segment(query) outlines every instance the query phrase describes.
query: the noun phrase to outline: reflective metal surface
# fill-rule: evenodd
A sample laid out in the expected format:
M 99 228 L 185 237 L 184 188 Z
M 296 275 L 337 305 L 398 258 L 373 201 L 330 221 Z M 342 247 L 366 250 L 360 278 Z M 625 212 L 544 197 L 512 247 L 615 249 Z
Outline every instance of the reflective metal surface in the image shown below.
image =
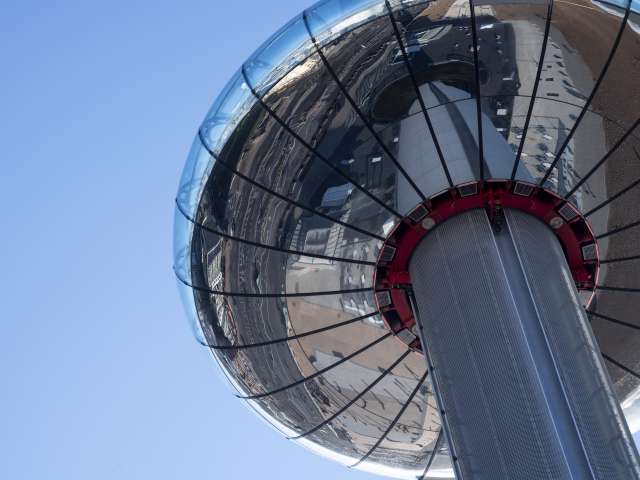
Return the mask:
M 560 242 L 546 223 L 523 211 L 506 207 L 500 228 L 496 228 L 484 209 L 473 209 L 453 217 L 439 226 L 421 243 L 411 261 L 411 270 L 421 335 L 429 361 L 429 371 L 443 416 L 447 440 L 456 457 L 457 478 L 479 480 L 528 478 L 556 480 L 588 479 L 597 480 L 640 480 L 640 461 L 605 369 Z
M 640 429 L 640 320 L 640 244 L 640 9 L 637 2 L 514 0 L 476 1 L 324 0 L 300 14 L 267 41 L 240 68 L 212 106 L 195 139 L 178 188 L 173 259 L 181 295 L 199 341 L 209 347 L 239 396 L 284 434 L 312 450 L 356 467 L 402 478 L 451 478 L 445 445 L 439 440 L 440 422 L 422 357 L 391 335 L 377 313 L 372 290 L 374 265 L 383 241 L 396 223 L 422 200 L 446 188 L 468 181 L 496 178 L 537 182 L 574 202 L 587 217 L 598 237 L 602 269 L 590 314 L 592 325 L 632 431 Z

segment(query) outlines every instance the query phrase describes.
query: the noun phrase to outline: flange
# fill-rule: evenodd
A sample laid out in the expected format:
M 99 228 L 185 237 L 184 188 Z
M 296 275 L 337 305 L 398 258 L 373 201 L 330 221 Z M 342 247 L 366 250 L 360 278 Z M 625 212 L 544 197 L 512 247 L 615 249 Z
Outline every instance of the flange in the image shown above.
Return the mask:
M 501 228 L 503 208 L 518 209 L 538 218 L 551 228 L 560 242 L 578 291 L 590 293 L 585 308 L 593 301 L 599 268 L 599 254 L 597 242 L 590 225 L 575 206 L 556 194 L 540 186 L 524 182 L 504 180 L 492 180 L 462 184 L 438 193 L 417 206 L 390 231 L 378 255 L 374 279 L 376 303 L 387 325 L 397 337 L 416 351 L 422 350 L 411 303 L 412 283 L 409 271 L 409 262 L 414 251 L 423 238 L 441 223 L 454 216 L 472 209 L 485 208 L 495 229 Z

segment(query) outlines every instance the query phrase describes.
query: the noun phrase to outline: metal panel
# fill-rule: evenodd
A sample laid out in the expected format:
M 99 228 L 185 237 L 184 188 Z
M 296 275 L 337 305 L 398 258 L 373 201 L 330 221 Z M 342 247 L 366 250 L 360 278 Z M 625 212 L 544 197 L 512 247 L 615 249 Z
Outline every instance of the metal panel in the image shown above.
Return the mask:
M 495 231 L 484 210 L 474 210 L 447 221 L 431 233 L 416 250 L 410 266 L 422 330 L 421 334 L 433 365 L 435 386 L 439 392 L 452 443 L 452 453 L 463 479 L 587 479 L 640 478 L 636 453 L 605 373 L 561 249 L 552 232 L 537 220 L 517 211 L 506 211 L 507 228 Z

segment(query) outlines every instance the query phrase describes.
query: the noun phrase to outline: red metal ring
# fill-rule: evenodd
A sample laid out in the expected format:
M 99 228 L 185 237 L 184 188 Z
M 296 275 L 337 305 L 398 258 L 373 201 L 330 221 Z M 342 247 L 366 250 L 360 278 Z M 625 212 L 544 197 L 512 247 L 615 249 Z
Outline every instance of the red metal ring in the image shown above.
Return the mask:
M 417 206 L 391 230 L 379 252 L 374 278 L 376 304 L 388 327 L 405 343 L 418 352 L 422 349 L 409 297 L 411 286 L 409 263 L 415 249 L 423 238 L 435 227 L 449 218 L 472 209 L 483 208 L 487 210 L 490 217 L 503 208 L 511 208 L 524 211 L 538 218 L 551 228 L 560 241 L 578 291 L 592 292 L 585 306 L 589 306 L 593 299 L 599 270 L 599 254 L 597 242 L 590 225 L 575 206 L 551 191 L 526 182 L 502 180 L 491 180 L 462 184 L 437 194 Z

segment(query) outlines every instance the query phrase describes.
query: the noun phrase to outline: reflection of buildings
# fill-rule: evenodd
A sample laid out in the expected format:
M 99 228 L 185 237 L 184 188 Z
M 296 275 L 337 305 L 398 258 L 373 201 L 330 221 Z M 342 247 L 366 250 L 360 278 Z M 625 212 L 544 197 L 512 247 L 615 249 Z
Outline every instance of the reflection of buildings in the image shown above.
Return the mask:
M 327 225 L 316 217 L 302 215 L 296 224 L 291 240 L 290 248 L 297 251 L 329 257 L 344 257 L 356 260 L 366 260 L 375 256 L 374 245 L 368 240 L 350 237 L 354 232 L 345 232 L 344 228 L 338 224 Z M 319 288 L 331 288 L 337 290 L 349 290 L 366 287 L 369 274 L 368 268 L 355 264 L 334 261 L 324 258 L 301 255 L 291 262 L 287 281 L 300 285 L 313 285 Z M 348 184 L 327 188 L 322 198 L 321 209 L 344 222 L 348 222 L 352 209 L 351 200 L 352 188 Z M 356 316 L 363 315 L 370 311 L 373 307 L 367 295 L 354 293 L 342 295 L 338 301 L 318 298 L 317 301 L 332 308 L 339 308 Z M 333 276 L 335 268 L 339 269 L 339 276 Z M 322 275 L 323 269 L 328 274 Z
M 207 272 L 208 282 L 212 290 L 221 290 L 223 285 L 223 267 L 222 244 L 222 240 L 220 240 L 212 246 L 205 254 L 204 264 L 207 266 Z
M 447 13 L 447 17 L 433 22 L 427 17 L 418 17 L 406 25 L 412 61 L 417 67 L 416 72 L 422 96 L 428 106 L 443 105 L 429 110 L 433 122 L 440 126 L 437 132 L 441 138 L 449 169 L 456 183 L 479 177 L 478 139 L 475 93 L 475 75 L 472 32 L 468 10 L 461 9 L 454 3 Z M 491 177 L 508 177 L 513 163 L 513 151 L 504 142 L 512 123 L 514 97 L 520 86 L 518 65 L 516 61 L 515 36 L 512 24 L 502 22 L 495 17 L 492 9 L 483 7 L 477 14 L 480 91 L 482 96 L 483 140 L 493 153 L 483 161 Z M 399 156 L 403 162 L 408 162 L 420 152 L 435 152 L 432 140 L 427 136 L 419 144 L 410 140 L 423 126 L 413 124 L 422 121 L 414 116 L 401 121 Z M 441 189 L 441 181 L 432 174 L 439 168 L 437 156 L 433 154 L 430 167 L 421 178 L 421 187 L 431 194 Z M 408 111 L 419 111 L 418 103 L 414 100 Z M 402 129 L 409 131 L 404 136 Z
M 223 240 L 218 240 L 206 253 L 205 264 L 207 267 L 207 275 L 209 284 L 212 290 L 223 290 L 224 283 L 223 279 L 224 265 L 224 257 L 222 254 Z M 232 311 L 226 298 L 222 296 L 211 295 L 211 300 L 215 307 L 216 315 L 219 321 L 219 324 L 227 338 L 234 338 L 237 334 L 235 322 Z

